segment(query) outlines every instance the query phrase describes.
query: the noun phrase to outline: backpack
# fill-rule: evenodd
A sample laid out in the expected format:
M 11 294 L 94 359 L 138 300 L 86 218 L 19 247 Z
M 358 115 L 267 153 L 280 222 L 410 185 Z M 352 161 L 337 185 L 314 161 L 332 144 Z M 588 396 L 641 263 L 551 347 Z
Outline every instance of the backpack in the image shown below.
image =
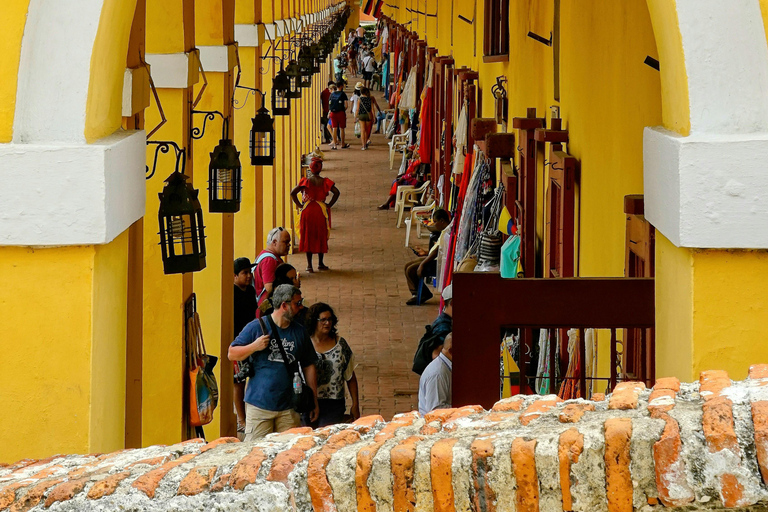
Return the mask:
M 420 340 L 413 360 L 412 371 L 421 375 L 428 365 L 433 361 L 432 354 L 436 348 L 444 343 L 447 332 L 434 332 L 431 325 L 425 325 L 425 333 Z
M 255 274 L 258 272 L 258 266 L 264 259 L 269 258 L 276 260 L 278 260 L 278 257 L 272 253 L 266 252 L 259 256 L 255 262 L 252 267 L 252 273 Z M 264 287 L 257 295 L 257 302 L 261 300 L 262 295 L 267 291 Z
M 345 110 L 344 106 L 344 102 L 341 98 L 343 93 L 344 92 L 338 91 L 332 93 L 329 99 L 329 108 L 330 112 L 341 112 Z

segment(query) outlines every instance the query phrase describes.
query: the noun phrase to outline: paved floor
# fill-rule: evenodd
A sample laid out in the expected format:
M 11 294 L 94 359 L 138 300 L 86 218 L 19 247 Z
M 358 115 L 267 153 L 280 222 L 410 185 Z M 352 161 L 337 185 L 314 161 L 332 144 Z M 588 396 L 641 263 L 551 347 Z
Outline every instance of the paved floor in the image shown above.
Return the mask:
M 309 275 L 305 273 L 306 261 L 304 254 L 292 255 L 288 260 L 301 272 L 303 296 L 308 304 L 323 300 L 333 306 L 339 318 L 339 332 L 349 343 L 359 362 L 356 372 L 360 388 L 361 411 L 362 415 L 380 413 L 387 421 L 396 413 L 417 409 L 418 376 L 411 371 L 413 354 L 426 326 L 437 316 L 438 302 L 437 296 L 422 306 L 406 306 L 405 301 L 411 296 L 403 274 L 403 265 L 415 256 L 405 245 L 405 228 L 396 229 L 394 211 L 380 211 L 375 208 L 384 201 L 397 171 L 389 171 L 387 139 L 374 133 L 369 151 L 361 151 L 361 142 L 353 136 L 354 124 L 348 114 L 347 140 L 352 144 L 350 148 L 333 151 L 325 144 L 321 148 L 325 153 L 324 175 L 335 181 L 341 194 L 332 214 L 333 227 L 325 262 L 332 270 Z M 382 94 L 373 92 L 380 106 L 386 108 Z M 412 233 L 412 245 L 426 245 L 426 239 L 418 241 Z M 354 78 L 349 81 L 353 85 L 358 81 Z

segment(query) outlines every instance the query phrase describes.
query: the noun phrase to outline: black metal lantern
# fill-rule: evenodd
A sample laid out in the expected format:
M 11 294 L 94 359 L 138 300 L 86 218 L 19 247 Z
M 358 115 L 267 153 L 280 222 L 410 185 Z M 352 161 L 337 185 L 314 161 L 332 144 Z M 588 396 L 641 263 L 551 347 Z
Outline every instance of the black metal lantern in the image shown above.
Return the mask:
M 290 115 L 290 79 L 282 68 L 276 75 L 273 80 L 272 93 L 272 109 L 275 116 L 285 116 Z
M 314 43 L 309 47 L 309 51 L 312 59 L 312 72 L 317 73 L 321 71 L 321 63 L 325 61 L 322 51 L 318 43 Z M 323 60 L 320 60 L 322 56 Z
M 241 165 L 238 152 L 229 138 L 221 139 L 210 155 L 211 159 L 209 167 L 209 212 L 232 213 L 240 211 L 241 195 Z
M 159 194 L 160 204 L 158 215 L 164 274 L 174 274 L 199 271 L 206 267 L 206 257 L 205 240 L 202 210 L 198 197 L 199 191 L 193 188 L 188 177 L 177 170 L 167 178 L 163 192 Z
M 250 135 L 250 156 L 252 165 L 269 166 L 274 165 L 275 151 L 275 132 L 273 120 L 262 101 L 262 106 L 257 112 L 256 116 L 252 119 L 252 127 Z
M 287 94 L 288 98 L 295 99 L 300 99 L 302 95 L 301 84 L 302 75 L 300 66 L 295 60 L 291 60 L 286 67 L 285 73 L 289 79 L 290 83 L 289 89 Z
M 303 49 L 300 53 L 299 62 L 300 69 L 301 73 L 301 79 L 300 84 L 302 88 L 311 88 L 312 70 L 314 61 L 309 52 Z

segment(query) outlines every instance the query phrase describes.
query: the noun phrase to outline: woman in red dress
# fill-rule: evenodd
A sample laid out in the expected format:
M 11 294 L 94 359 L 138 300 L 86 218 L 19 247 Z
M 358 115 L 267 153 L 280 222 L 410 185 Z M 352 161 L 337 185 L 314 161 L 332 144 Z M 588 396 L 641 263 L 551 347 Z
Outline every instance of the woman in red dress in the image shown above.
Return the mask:
M 291 191 L 291 197 L 294 203 L 300 210 L 300 239 L 299 250 L 306 253 L 307 261 L 307 272 L 313 273 L 312 254 L 318 253 L 318 270 L 329 270 L 323 261 L 324 255 L 328 250 L 328 240 L 330 232 L 330 209 L 337 201 L 340 193 L 332 180 L 320 176 L 322 169 L 322 159 L 314 158 L 310 165 L 310 177 L 302 178 L 298 185 Z M 333 194 L 329 203 L 324 203 L 329 193 Z M 298 196 L 300 192 L 303 192 L 301 202 Z

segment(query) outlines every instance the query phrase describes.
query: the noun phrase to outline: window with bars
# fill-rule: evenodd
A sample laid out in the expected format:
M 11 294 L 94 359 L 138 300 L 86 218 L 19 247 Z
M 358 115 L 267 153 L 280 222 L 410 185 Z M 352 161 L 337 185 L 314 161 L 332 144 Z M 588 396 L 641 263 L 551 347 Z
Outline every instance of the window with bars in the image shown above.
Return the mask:
M 507 60 L 509 52 L 509 0 L 485 0 L 484 23 L 484 62 L 492 61 Z

